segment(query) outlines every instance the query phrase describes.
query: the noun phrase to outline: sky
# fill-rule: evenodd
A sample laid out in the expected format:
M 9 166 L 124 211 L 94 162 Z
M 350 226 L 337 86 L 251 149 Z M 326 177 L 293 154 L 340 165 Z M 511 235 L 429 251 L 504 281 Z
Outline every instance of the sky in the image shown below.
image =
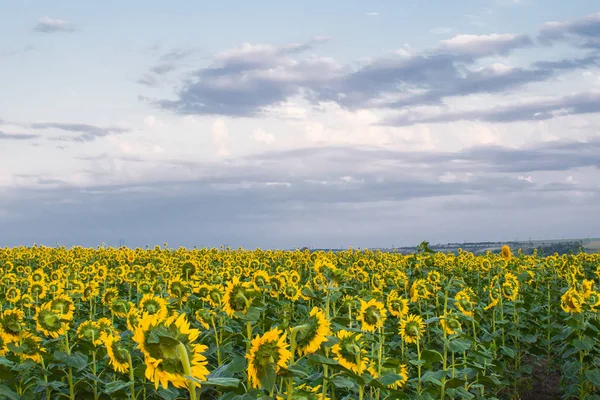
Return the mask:
M 600 237 L 600 7 L 597 0 L 448 0 L 246 1 L 155 1 L 0 0 L 0 221 L 0 246 L 35 245 L 125 245 L 216 246 L 275 248 L 386 247 L 432 243 Z

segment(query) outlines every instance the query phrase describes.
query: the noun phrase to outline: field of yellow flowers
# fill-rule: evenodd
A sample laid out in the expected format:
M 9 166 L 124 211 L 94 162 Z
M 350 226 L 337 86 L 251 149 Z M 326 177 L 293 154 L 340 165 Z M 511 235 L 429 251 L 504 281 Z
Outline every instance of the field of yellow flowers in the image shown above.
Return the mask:
M 458 255 L 431 252 L 425 243 L 412 255 L 367 251 L 328 252 L 213 249 L 170 249 L 166 247 L 139 249 L 100 247 L 95 249 L 34 247 L 0 248 L 0 399 L 232 399 L 430 399 L 517 398 L 546 373 L 539 365 L 558 371 L 563 398 L 600 399 L 600 292 L 596 291 L 600 268 L 600 254 L 526 256 L 505 246 L 500 254 L 475 255 L 460 250 Z

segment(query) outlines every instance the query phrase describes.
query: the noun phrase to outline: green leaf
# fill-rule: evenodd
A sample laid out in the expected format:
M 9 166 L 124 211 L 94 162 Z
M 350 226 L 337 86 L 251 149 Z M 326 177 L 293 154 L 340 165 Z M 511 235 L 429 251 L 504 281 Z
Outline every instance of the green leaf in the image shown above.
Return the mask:
M 431 383 L 436 386 L 441 387 L 443 386 L 443 383 L 438 379 L 437 374 L 431 371 L 428 371 L 422 376 L 421 381 L 424 383 L 428 382 Z M 439 371 L 437 372 L 441 372 L 445 375 L 445 371 Z
M 336 375 L 331 381 L 337 388 L 350 390 L 354 388 L 355 387 L 355 383 L 347 377 L 340 375 Z
M 222 365 L 218 368 L 214 370 L 208 375 L 208 379 L 224 377 L 232 377 L 236 373 L 243 372 L 246 368 L 246 358 L 242 356 L 237 356 L 232 359 L 232 361 L 227 364 Z
M 20 396 L 18 394 L 8 387 L 4 385 L 0 385 L 0 395 L 2 396 L 6 396 L 8 399 L 13 400 L 20 400 Z
M 455 353 L 462 353 L 468 350 L 471 346 L 471 341 L 467 339 L 463 338 L 456 338 L 454 339 L 449 341 L 448 344 L 450 351 L 454 352 Z
M 213 386 L 227 388 L 236 388 L 240 385 L 240 380 L 236 378 L 230 378 L 222 377 L 220 378 L 216 378 L 208 379 L 205 381 L 201 382 L 202 387 L 203 386 Z M 189 377 L 185 377 L 188 378 L 189 380 Z
M 590 370 L 586 370 L 584 374 L 585 374 L 586 378 L 596 387 L 600 387 L 600 369 L 596 368 L 597 369 Z
M 588 338 L 584 338 L 586 339 L 574 339 L 572 342 L 573 346 L 579 350 L 585 351 L 589 351 L 593 349 L 594 344 L 592 339 Z
M 432 364 L 437 362 L 441 362 L 443 360 L 443 356 L 438 352 L 434 350 L 423 350 L 421 353 L 421 359 L 422 359 Z
M 104 388 L 104 392 L 107 394 L 111 394 L 122 390 L 130 388 L 132 382 L 127 382 L 119 380 L 111 382 L 110 382 L 106 384 Z
M 405 378 L 400 375 L 393 373 L 388 373 L 378 379 L 381 384 L 386 387 L 400 380 L 402 380 Z
M 268 392 L 272 391 L 273 388 L 275 384 L 277 376 L 275 370 L 271 365 L 270 367 L 266 367 L 266 368 L 264 372 L 260 378 L 260 382 L 263 388 L 267 390 Z

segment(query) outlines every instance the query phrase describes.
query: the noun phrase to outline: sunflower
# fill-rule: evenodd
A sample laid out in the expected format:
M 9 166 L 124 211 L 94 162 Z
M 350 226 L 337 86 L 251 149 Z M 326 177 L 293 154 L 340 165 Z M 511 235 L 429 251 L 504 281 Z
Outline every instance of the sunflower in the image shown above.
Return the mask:
M 207 295 L 207 300 L 211 306 L 216 308 L 221 306 L 221 302 L 223 297 L 223 293 L 221 285 L 214 284 L 216 285 L 210 285 L 209 291 Z
M 6 290 L 5 294 L 5 298 L 9 303 L 13 304 L 17 302 L 18 302 L 21 297 L 21 290 L 15 286 L 12 286 L 7 289 Z
M 195 319 L 200 323 L 203 328 L 207 330 L 211 329 L 211 324 L 213 323 L 213 319 L 216 315 L 214 311 L 208 309 L 200 308 L 195 313 Z
M 362 340 L 362 334 L 345 330 L 341 330 L 336 333 L 336 337 L 340 340 L 331 349 L 337 361 L 344 367 L 360 375 L 367 369 L 366 356 L 367 353 Z
M 425 328 L 425 324 L 422 318 L 418 315 L 413 314 L 409 314 L 408 317 L 400 322 L 399 333 L 405 343 L 406 342 L 407 344 L 416 343 L 423 336 Z
M 67 320 L 64 319 L 60 311 L 52 309 L 52 302 L 47 302 L 36 308 L 36 314 L 34 318 L 36 322 L 36 327 L 37 331 L 41 332 L 46 336 L 53 338 L 57 338 L 64 335 L 68 328 Z
M 509 246 L 507 245 L 503 245 L 501 249 L 501 257 L 506 260 L 510 260 L 512 257 L 512 252 Z
M 446 335 L 452 335 L 459 332 L 462 328 L 460 322 L 453 314 L 452 310 L 445 315 L 440 317 L 439 320 L 441 326 Z
M 387 308 L 391 315 L 395 317 L 400 318 L 404 317 L 409 311 L 409 302 L 407 299 L 401 298 L 397 290 L 394 290 L 389 293 L 387 300 Z
M 250 350 L 246 357 L 248 360 L 248 375 L 250 385 L 254 388 L 259 388 L 261 385 L 261 380 L 270 372 L 278 373 L 281 368 L 285 368 L 289 359 L 291 358 L 291 353 L 286 342 L 286 334 L 282 332 L 279 328 L 275 328 L 261 336 L 257 336 L 252 340 Z
M 266 271 L 261 270 L 257 270 L 259 271 L 254 272 L 252 279 L 253 282 L 255 286 L 259 289 L 265 289 L 266 286 L 269 285 L 269 276 Z
M 160 320 L 150 315 L 144 316 L 136 329 L 133 340 L 137 342 L 138 347 L 145 357 L 146 371 L 145 375 L 158 389 L 159 383 L 166 390 L 170 381 L 177 388 L 187 387 L 188 382 L 185 376 L 189 375 L 201 381 L 205 380 L 209 373 L 207 367 L 207 359 L 202 353 L 207 350 L 207 346 L 195 343 L 199 335 L 199 331 L 191 328 L 184 313 Z M 190 364 L 185 366 L 184 363 Z
M 316 307 L 313 307 L 305 324 L 292 329 L 296 331 L 295 342 L 298 354 L 301 356 L 311 354 L 317 351 L 323 343 L 327 341 L 326 335 L 327 336 L 331 334 L 330 321 L 325 317 L 324 312 Z
M 248 298 L 244 283 L 241 283 L 238 276 L 234 276 L 232 280 L 228 283 L 223 300 L 224 305 L 223 309 L 229 317 L 233 317 L 235 312 L 239 312 L 246 313 L 250 305 L 250 301 Z
M 417 302 L 421 299 L 426 299 L 431 295 L 427 288 L 427 281 L 423 279 L 416 279 L 413 283 L 410 289 L 410 298 L 411 302 Z
M 297 271 L 293 270 L 291 271 L 289 271 L 287 275 L 287 281 L 292 284 L 297 286 L 300 282 L 301 278 L 299 273 Z
M 111 288 L 107 288 L 102 296 L 102 303 L 106 306 L 110 306 L 113 300 L 119 297 L 119 294 L 117 289 L 113 287 L 109 287 Z
M 42 300 L 46 297 L 47 289 L 47 284 L 42 281 L 40 282 L 33 282 L 29 285 L 28 289 L 28 293 L 33 297 L 37 299 Z
M 155 317 L 156 319 L 161 320 L 165 319 L 168 316 L 167 303 L 163 298 L 156 296 L 152 294 L 147 294 L 142 297 L 139 303 L 138 307 L 142 315 L 150 315 Z
M 183 280 L 178 277 L 173 277 L 169 282 L 167 286 L 167 290 L 171 298 L 177 299 L 180 302 L 185 302 L 190 295 L 192 291 L 192 289 L 188 282 Z
M 126 322 L 128 330 L 132 332 L 134 332 L 138 324 L 141 317 L 139 309 L 134 305 L 132 305 L 129 310 L 126 316 Z
M 73 320 L 73 315 L 75 308 L 73 301 L 70 296 L 64 294 L 60 294 L 50 301 L 51 309 L 57 311 L 61 314 L 61 318 L 64 320 Z
M 25 325 L 24 324 L 24 312 L 18 309 L 10 309 L 3 311 L 0 315 L 0 327 L 8 337 L 14 341 L 18 340 L 20 335 L 24 332 Z
M 45 348 L 41 347 L 42 339 L 28 332 L 23 332 L 18 339 L 19 349 L 20 347 L 20 352 L 18 353 L 22 360 L 31 360 L 37 363 L 42 363 L 42 354 L 45 352 Z
M 519 291 L 519 284 L 518 279 L 513 273 L 507 272 L 504 277 L 504 282 L 502 285 L 502 291 L 505 298 L 510 301 L 514 301 L 517 299 Z
M 104 318 L 99 318 L 97 322 L 101 335 L 112 335 L 117 334 L 117 332 L 113 325 L 111 320 L 103 317 Z
M 30 308 L 34 306 L 34 301 L 32 297 L 28 294 L 23 294 L 20 299 L 18 303 L 21 307 L 29 309 Z
M 585 299 L 584 299 L 583 295 L 573 288 L 568 289 L 561 297 L 561 307 L 564 312 L 573 313 L 582 313 L 582 307 L 585 303 Z
M 102 335 L 102 341 L 106 348 L 108 357 L 109 357 L 111 367 L 117 372 L 123 373 L 127 373 L 129 369 L 130 365 L 130 350 L 125 347 L 117 335 Z
M 125 318 L 133 305 L 134 304 L 124 299 L 117 298 L 113 300 L 110 304 L 110 310 L 115 317 L 120 318 Z
M 89 301 L 93 299 L 97 296 L 99 295 L 99 290 L 98 285 L 95 281 L 91 281 L 86 284 L 83 289 L 82 296 L 82 300 L 85 301 Z
M 398 380 L 389 385 L 388 384 L 388 388 L 396 390 L 401 389 L 408 381 L 408 369 L 406 364 L 401 364 L 394 370 L 392 370 L 388 371 L 398 375 L 402 378 Z
M 76 332 L 77 336 L 79 339 L 87 341 L 91 343 L 95 346 L 99 346 L 102 342 L 101 337 L 101 331 L 97 322 L 89 320 L 81 323 L 78 328 Z
M 373 332 L 377 329 L 382 329 L 386 319 L 386 312 L 384 304 L 374 299 L 369 300 L 369 302 L 359 299 L 361 306 L 358 317 L 357 316 L 357 321 L 361 322 L 361 329 L 366 331 Z
M 466 316 L 473 317 L 474 313 L 474 305 L 473 301 L 471 297 L 473 295 L 473 291 L 469 288 L 465 288 L 457 293 L 455 297 L 455 303 L 454 303 L 456 307 L 460 312 Z
M 289 300 L 293 302 L 297 301 L 299 299 L 301 294 L 299 289 L 298 286 L 290 282 L 288 282 L 285 286 L 283 293 L 285 297 Z
M 0 356 L 5 356 L 9 351 L 8 347 L 7 346 L 8 344 L 13 342 L 14 338 L 9 335 L 8 336 L 0 326 Z

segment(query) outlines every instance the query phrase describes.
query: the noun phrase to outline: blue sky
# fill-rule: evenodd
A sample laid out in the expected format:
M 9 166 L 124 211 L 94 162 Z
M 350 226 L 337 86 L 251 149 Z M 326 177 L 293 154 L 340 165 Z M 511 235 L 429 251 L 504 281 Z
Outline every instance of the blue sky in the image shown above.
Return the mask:
M 596 1 L 523 0 L 286 2 L 106 1 L 0 1 L 0 112 L 0 227 L 0 242 L 9 245 L 40 243 L 74 245 L 117 244 L 120 237 L 133 246 L 167 242 L 173 245 L 268 247 L 385 246 L 433 242 L 600 236 L 600 131 L 600 8 Z

